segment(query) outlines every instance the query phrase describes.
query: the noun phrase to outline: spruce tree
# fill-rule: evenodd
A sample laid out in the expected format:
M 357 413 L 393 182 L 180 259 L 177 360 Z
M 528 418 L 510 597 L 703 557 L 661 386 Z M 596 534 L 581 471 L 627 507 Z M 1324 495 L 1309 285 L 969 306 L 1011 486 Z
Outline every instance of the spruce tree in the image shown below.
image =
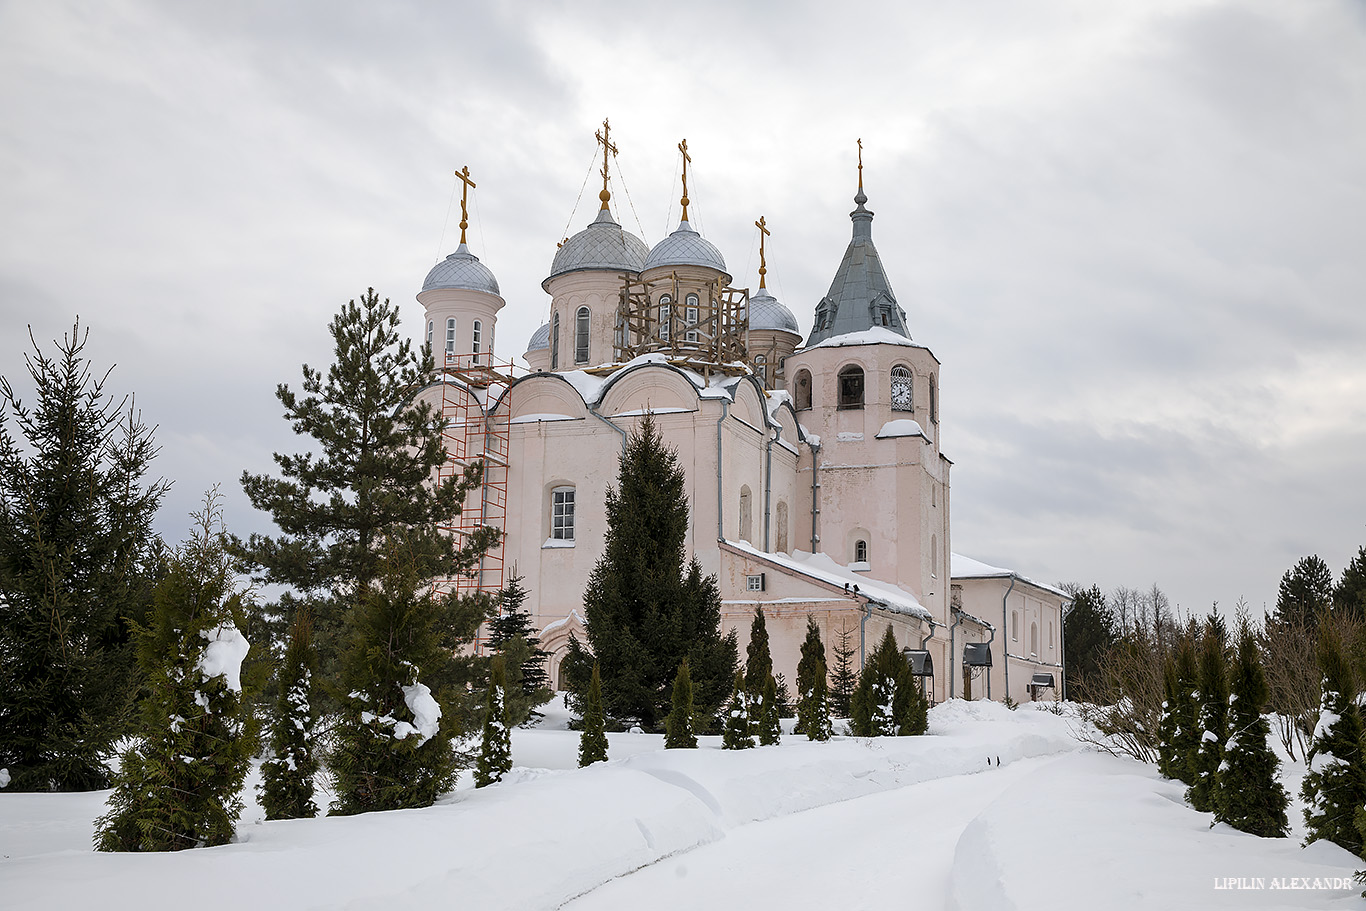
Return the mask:
M 579 767 L 585 767 L 596 762 L 606 761 L 608 757 L 608 743 L 605 732 L 605 719 L 604 704 L 599 666 L 595 663 L 592 670 L 590 685 L 586 697 L 579 751 Z
M 737 663 L 735 637 L 720 634 L 720 597 L 715 576 L 704 576 L 696 559 L 685 564 L 684 552 L 689 526 L 686 479 L 676 453 L 665 445 L 650 414 L 646 414 L 637 431 L 629 435 L 619 462 L 618 486 L 606 492 L 607 528 L 603 552 L 590 576 L 583 600 L 589 649 L 571 644 L 568 680 L 577 701 L 583 699 L 589 651 L 600 668 L 607 715 L 621 719 L 635 719 L 646 729 L 657 729 L 669 711 L 670 684 L 683 657 L 688 658 L 698 716 L 709 717 L 717 712 Z
M 110 812 L 96 822 L 95 846 L 101 851 L 168 851 L 225 844 L 232 838 L 243 803 L 241 791 L 256 744 L 256 725 L 243 703 L 241 665 L 250 647 L 235 625 L 243 615 L 241 597 L 235 590 L 231 560 L 226 552 L 218 495 L 213 491 L 195 517 L 195 532 L 170 558 L 168 573 L 156 587 L 152 619 L 147 627 L 136 627 L 139 664 L 148 686 L 139 710 L 138 740 L 123 755 L 109 800 Z
M 680 665 L 673 684 L 671 712 L 666 720 L 666 732 L 665 749 L 697 748 L 698 744 L 693 728 L 693 713 L 694 709 L 690 673 L 686 657 Z
M 503 775 L 511 769 L 511 735 L 506 706 L 504 700 L 505 676 L 505 663 L 500 659 L 493 660 L 485 708 L 485 717 L 475 775 L 475 787 L 480 788 L 501 780 Z
M 751 731 L 743 673 L 737 670 L 731 695 L 726 707 L 723 731 L 722 748 L 730 750 L 747 749 L 754 747 Z
M 851 716 L 852 706 L 851 702 L 859 676 L 854 670 L 853 661 L 855 650 L 851 644 L 852 629 L 842 622 L 833 651 L 835 658 L 834 668 L 830 677 L 831 707 L 833 713 L 836 717 L 847 718 Z
M 825 649 L 821 640 L 819 627 L 812 616 L 808 614 L 806 633 L 801 649 L 797 672 L 798 703 L 797 714 L 797 722 L 793 733 L 805 733 L 811 721 L 815 706 L 815 682 L 818 668 L 823 672 L 825 661 Z
M 1198 721 L 1199 701 L 1198 663 L 1196 645 L 1196 629 L 1193 622 L 1186 629 L 1177 644 L 1175 662 L 1175 697 L 1170 708 L 1172 735 L 1168 776 L 1189 786 L 1196 781 L 1194 759 L 1201 741 Z
M 809 740 L 828 741 L 832 735 L 832 728 L 829 709 L 829 699 L 824 662 L 819 662 L 815 670 L 813 683 L 810 692 L 806 714 L 807 721 L 805 732 Z
M 108 787 L 109 772 L 104 762 L 129 723 L 137 663 L 131 623 L 146 623 L 153 589 L 166 566 L 161 541 L 152 531 L 152 522 L 169 482 L 145 480 L 158 447 L 130 400 L 111 397 L 104 388 L 109 373 L 97 379 L 83 353 L 87 338 L 77 323 L 48 356 L 36 344 L 24 360 L 36 394 L 34 406 L 23 404 L 7 378 L 0 379 L 0 657 L 0 768 L 8 769 L 10 791 L 87 790 Z
M 751 625 L 749 642 L 747 646 L 745 670 L 745 688 L 751 704 L 756 704 L 761 700 L 768 678 L 772 676 L 773 668 L 765 619 L 761 607 L 756 605 Z
M 1207 620 L 1202 638 L 1198 681 L 1199 685 L 1198 720 L 1199 741 L 1189 763 L 1195 779 L 1187 791 L 1187 798 L 1195 809 L 1204 812 L 1213 812 L 1219 804 L 1218 770 L 1223 760 L 1223 748 L 1228 736 L 1228 677 L 1225 650 L 1227 638 L 1223 621 L 1217 614 L 1211 614 Z
M 1269 694 L 1254 635 L 1246 618 L 1240 621 L 1238 649 L 1232 673 L 1229 718 L 1229 736 L 1224 748 L 1224 760 L 1219 768 L 1215 818 L 1239 830 L 1263 837 L 1284 837 L 1288 830 L 1286 812 L 1288 798 L 1277 777 L 1278 759 L 1267 743 L 1271 728 L 1262 713 Z
M 1355 557 L 1344 569 L 1333 591 L 1334 610 L 1339 614 L 1352 617 L 1358 620 L 1366 620 L 1366 546 L 1360 546 Z
M 1081 692 L 1086 682 L 1098 680 L 1102 672 L 1102 664 L 1118 639 L 1114 612 L 1097 585 L 1087 588 L 1070 585 L 1066 587 L 1072 596 L 1072 604 L 1063 621 L 1063 633 L 1066 649 L 1065 687 L 1068 693 Z
M 924 693 L 920 678 L 914 675 L 910 664 L 903 655 L 898 654 L 899 670 L 896 680 L 896 688 L 894 700 L 894 712 L 898 736 L 913 736 L 926 734 L 928 727 L 928 701 Z
M 1174 656 L 1168 655 L 1163 662 L 1163 690 L 1164 694 L 1158 728 L 1158 770 L 1166 778 L 1176 778 L 1176 767 L 1175 736 L 1177 725 L 1174 712 L 1177 700 L 1177 681 L 1176 662 Z
M 1356 825 L 1356 814 L 1366 803 L 1366 754 L 1362 751 L 1363 724 L 1355 685 L 1336 630 L 1328 629 L 1320 639 L 1318 659 L 1323 680 L 1320 712 L 1308 753 L 1308 771 L 1303 781 L 1301 794 L 1305 805 L 1306 844 L 1321 839 L 1331 841 L 1358 855 L 1363 849 L 1363 837 Z
M 348 615 L 345 650 L 341 659 L 343 701 L 329 765 L 335 777 L 336 796 L 331 811 L 337 815 L 428 806 L 453 785 L 458 769 L 450 741 L 463 730 L 459 717 L 461 684 L 470 664 L 456 653 L 470 640 L 483 617 L 483 602 L 434 590 L 430 582 L 449 555 L 449 540 L 434 526 L 390 529 L 376 544 L 382 558 L 376 583 L 362 594 L 360 602 Z
M 1288 623 L 1316 627 L 1319 620 L 1333 605 L 1333 577 L 1325 562 L 1316 555 L 1310 555 L 1299 560 L 1281 579 L 1275 608 L 1269 619 L 1277 623 Z
M 777 745 L 781 738 L 780 712 L 777 691 L 776 681 L 771 674 L 763 688 L 761 697 L 756 734 L 760 745 Z
M 288 645 L 277 675 L 278 694 L 269 723 L 269 756 L 261 765 L 260 801 L 267 819 L 313 818 L 317 811 L 314 801 L 314 776 L 320 767 L 313 738 L 318 717 L 315 696 L 316 653 L 312 644 L 311 616 L 306 609 L 296 614 L 290 629 Z
M 901 667 L 906 664 L 897 645 L 892 628 L 888 627 L 874 652 L 868 657 L 851 701 L 851 729 L 854 735 L 868 737 L 897 735 L 899 725 L 895 710 L 898 680 L 902 677 Z
M 522 577 L 513 575 L 499 593 L 497 600 L 498 616 L 489 622 L 488 648 L 501 655 L 508 641 L 521 637 L 529 650 L 529 656 L 520 663 L 520 680 L 522 688 L 529 693 L 546 690 L 546 701 L 550 698 L 550 678 L 545 666 L 550 653 L 541 648 L 540 640 L 535 633 L 535 625 L 530 613 L 524 606 L 528 593 L 522 586 Z
M 776 702 L 779 718 L 795 718 L 795 709 L 784 673 L 780 672 L 774 675 L 776 687 Z
M 369 289 L 359 302 L 351 301 L 330 321 L 335 360 L 325 373 L 304 364 L 301 396 L 282 382 L 275 392 L 295 433 L 312 440 L 303 454 L 274 454 L 280 475 L 243 473 L 240 483 L 254 508 L 269 513 L 281 533 L 276 537 L 254 534 L 246 541 L 233 539 L 233 551 L 255 570 L 257 582 L 286 588 L 276 610 L 286 621 L 301 604 L 313 605 L 316 643 L 324 676 L 331 681 L 346 675 L 339 667 L 348 614 L 364 604 L 387 571 L 385 538 L 408 529 L 452 527 L 468 492 L 482 480 L 482 462 L 474 461 L 463 474 L 434 480 L 447 458 L 442 436 L 446 421 L 436 408 L 412 394 L 434 374 L 435 365 L 429 347 L 417 352 L 399 335 L 399 310 Z M 425 549 L 422 585 L 468 571 L 497 539 L 498 531 L 485 528 L 467 537 L 458 550 L 455 536 L 444 535 Z M 472 682 L 477 670 L 470 665 L 460 683 Z

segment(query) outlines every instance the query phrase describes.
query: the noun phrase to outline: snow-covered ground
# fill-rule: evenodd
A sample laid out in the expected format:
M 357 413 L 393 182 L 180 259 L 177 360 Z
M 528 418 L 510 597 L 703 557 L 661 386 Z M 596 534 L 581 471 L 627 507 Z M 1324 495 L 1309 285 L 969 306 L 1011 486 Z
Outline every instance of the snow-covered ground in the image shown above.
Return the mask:
M 482 909 L 803 908 L 1047 909 L 1366 908 L 1351 877 L 1360 862 L 1332 844 L 1300 849 L 1297 839 L 1260 839 L 1217 826 L 1182 803 L 1181 790 L 1145 765 L 1084 749 L 1071 734 L 1072 721 L 1047 712 L 957 701 L 933 709 L 930 737 L 812 742 L 789 736 L 781 746 L 729 753 L 707 737 L 698 751 L 664 751 L 658 735 L 609 734 L 612 762 L 576 770 L 577 734 L 566 730 L 563 708 L 553 707 L 540 727 L 514 732 L 514 770 L 502 784 L 480 790 L 463 785 L 434 808 L 343 818 L 266 822 L 252 802 L 233 845 L 162 855 L 106 855 L 91 851 L 92 820 L 102 812 L 105 793 L 65 795 L 0 794 L 0 909 L 208 909 L 469 907 Z

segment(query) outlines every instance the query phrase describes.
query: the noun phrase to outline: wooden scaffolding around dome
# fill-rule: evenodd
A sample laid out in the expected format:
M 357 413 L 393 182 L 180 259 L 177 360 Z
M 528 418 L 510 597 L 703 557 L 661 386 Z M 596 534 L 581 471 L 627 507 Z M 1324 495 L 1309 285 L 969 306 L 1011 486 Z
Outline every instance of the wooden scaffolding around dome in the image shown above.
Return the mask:
M 736 289 L 718 279 L 708 281 L 686 280 L 681 282 L 674 272 L 647 282 L 624 274 L 616 321 L 615 361 L 622 364 L 644 354 L 664 354 L 670 362 L 696 369 L 704 374 L 748 363 L 747 343 L 749 289 Z
M 510 411 L 507 407 L 492 408 L 515 380 L 513 363 L 495 361 L 491 352 L 470 355 L 446 355 L 438 373 L 442 388 L 441 409 L 447 425 L 442 439 L 448 456 L 438 472 L 439 481 L 462 477 L 469 464 L 482 463 L 483 477 L 480 486 L 471 490 L 455 523 L 441 528 L 455 537 L 460 548 L 480 529 L 491 528 L 506 533 L 510 439 Z M 433 580 L 433 589 L 443 593 L 496 595 L 504 586 L 505 550 L 504 534 L 500 534 L 497 542 L 486 552 L 470 574 Z M 474 654 L 481 654 L 487 633 L 482 623 L 473 644 Z

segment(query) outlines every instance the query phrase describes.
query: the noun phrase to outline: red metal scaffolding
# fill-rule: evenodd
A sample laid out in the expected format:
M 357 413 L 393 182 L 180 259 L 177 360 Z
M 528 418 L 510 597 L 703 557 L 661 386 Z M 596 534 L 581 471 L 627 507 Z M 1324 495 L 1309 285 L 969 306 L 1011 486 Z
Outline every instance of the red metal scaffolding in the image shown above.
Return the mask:
M 457 546 L 462 546 L 470 534 L 484 526 L 506 531 L 510 437 L 509 408 L 492 408 L 514 380 L 514 364 L 494 361 L 491 352 L 474 355 L 446 355 L 440 371 L 442 390 L 441 410 L 448 425 L 443 439 L 448 458 L 439 471 L 440 480 L 461 476 L 469 464 L 482 461 L 484 472 L 481 486 L 470 491 L 455 524 L 442 528 L 457 538 Z M 484 593 L 495 594 L 504 586 L 505 546 L 503 538 L 487 551 L 472 574 L 439 579 L 432 584 L 439 591 L 466 594 Z M 480 654 L 488 631 L 481 625 L 474 643 L 474 654 Z

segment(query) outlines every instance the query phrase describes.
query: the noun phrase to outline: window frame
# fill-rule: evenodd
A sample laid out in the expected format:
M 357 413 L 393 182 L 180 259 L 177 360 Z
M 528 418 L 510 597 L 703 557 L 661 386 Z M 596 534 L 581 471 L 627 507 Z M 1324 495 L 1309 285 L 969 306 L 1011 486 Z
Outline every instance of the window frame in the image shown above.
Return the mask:
M 448 317 L 446 321 L 446 336 L 443 350 L 447 357 L 451 357 L 455 355 L 456 334 L 457 328 L 457 321 L 455 317 Z
M 551 370 L 557 370 L 559 366 L 560 315 L 558 311 L 552 314 L 550 365 Z
M 575 316 L 574 363 L 577 365 L 588 364 L 590 359 L 591 310 L 588 306 L 584 305 L 576 309 Z
M 479 364 L 482 335 L 482 324 L 480 320 L 474 320 L 472 324 L 472 353 L 473 355 L 472 364 Z
M 549 540 L 575 542 L 576 525 L 576 487 L 572 485 L 561 485 L 551 489 L 550 535 Z

